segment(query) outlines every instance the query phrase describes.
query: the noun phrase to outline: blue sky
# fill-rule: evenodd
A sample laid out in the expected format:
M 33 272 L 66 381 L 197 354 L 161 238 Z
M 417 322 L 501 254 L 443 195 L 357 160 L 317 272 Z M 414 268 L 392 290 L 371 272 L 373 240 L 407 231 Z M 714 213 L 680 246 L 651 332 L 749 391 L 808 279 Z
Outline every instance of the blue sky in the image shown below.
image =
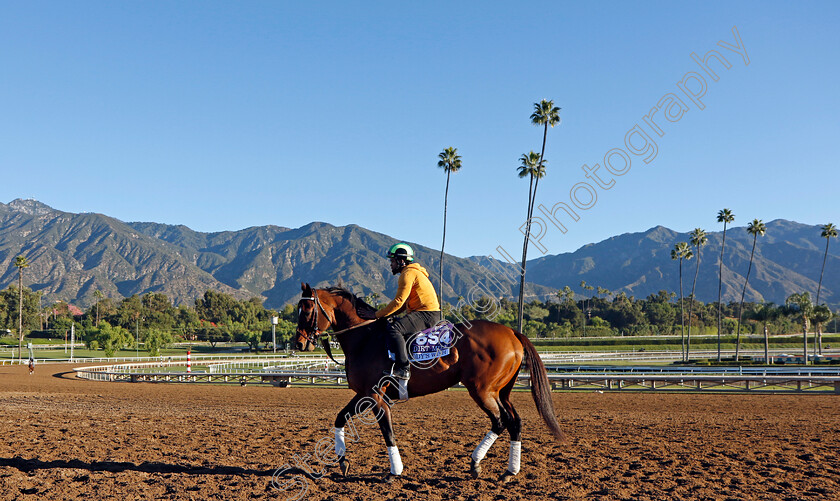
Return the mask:
M 277 2 L 32 2 L 0 2 L 0 164 L 4 170 L 0 201 L 31 197 L 68 212 L 99 212 L 124 220 L 182 224 L 206 233 L 271 224 L 295 228 L 316 220 L 338 225 L 353 224 L 435 248 L 440 246 L 445 173 L 436 166 L 438 152 L 449 145 L 458 148 L 464 167 L 451 178 L 446 251 L 459 256 L 489 255 L 500 245 L 516 256 L 520 255 L 528 184 L 515 175 L 521 154 L 541 148 L 542 131 L 528 122 L 534 103 L 545 97 L 561 107 L 562 124 L 549 130 L 546 152 L 548 176 L 540 182 L 537 201 L 548 209 L 563 201 L 576 210 L 578 222 L 558 212 L 567 234 L 550 224 L 540 242 L 545 253 L 557 254 L 622 233 L 641 231 L 660 224 L 679 231 L 720 229 L 714 218 L 719 208 L 732 208 L 739 227 L 751 220 L 784 218 L 810 224 L 840 223 L 836 143 L 840 137 L 838 81 L 840 3 L 832 2 Z M 675 123 L 657 117 L 663 136 L 657 136 L 643 118 L 670 92 L 688 107 Z M 637 124 L 656 145 L 656 156 L 630 154 L 624 136 Z M 705 78 L 702 111 L 677 85 L 691 71 Z M 620 177 L 606 173 L 604 155 L 620 147 L 632 162 Z M 692 51 L 702 57 L 714 49 L 732 65 L 710 62 L 719 79 L 715 82 L 691 58 Z M 598 165 L 610 189 L 597 188 L 580 167 Z M 598 199 L 586 209 L 572 206 L 572 188 L 584 208 L 588 191 L 581 183 L 588 182 Z M 735 44 L 734 25 L 750 61 L 717 43 Z M 699 93 L 699 80 L 687 80 L 687 90 Z M 532 245 L 530 259 L 544 255 Z M 641 148 L 639 133 L 630 142 Z

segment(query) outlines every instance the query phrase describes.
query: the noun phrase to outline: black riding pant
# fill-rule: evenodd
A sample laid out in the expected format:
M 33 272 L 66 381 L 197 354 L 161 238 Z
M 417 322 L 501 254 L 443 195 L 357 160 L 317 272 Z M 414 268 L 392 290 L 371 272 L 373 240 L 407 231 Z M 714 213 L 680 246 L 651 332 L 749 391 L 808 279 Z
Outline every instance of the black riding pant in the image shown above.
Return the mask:
M 387 324 L 386 331 L 386 337 L 389 350 L 395 354 L 396 367 L 406 367 L 409 363 L 405 338 L 415 333 L 433 326 L 441 319 L 441 311 L 419 311 L 408 313 L 403 316 L 390 318 Z

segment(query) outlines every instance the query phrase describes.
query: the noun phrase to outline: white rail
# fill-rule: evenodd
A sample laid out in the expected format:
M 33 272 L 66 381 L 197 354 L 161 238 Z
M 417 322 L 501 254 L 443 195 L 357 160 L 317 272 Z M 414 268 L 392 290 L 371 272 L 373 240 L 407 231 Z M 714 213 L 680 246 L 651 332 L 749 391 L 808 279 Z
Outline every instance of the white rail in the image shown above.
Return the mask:
M 825 367 L 619 367 L 583 367 L 573 368 L 567 366 L 561 371 L 551 371 L 548 377 L 553 389 L 568 391 L 697 391 L 778 393 L 783 392 L 840 394 L 840 369 Z M 219 361 L 208 365 L 206 371 L 170 370 L 184 366 L 182 361 L 93 366 L 75 369 L 78 378 L 103 381 L 207 383 L 270 384 L 277 386 L 316 386 L 333 387 L 346 385 L 346 374 L 326 357 L 301 357 L 297 359 L 282 358 L 245 361 L 239 359 Z M 523 371 L 516 382 L 519 388 L 530 388 L 530 376 Z

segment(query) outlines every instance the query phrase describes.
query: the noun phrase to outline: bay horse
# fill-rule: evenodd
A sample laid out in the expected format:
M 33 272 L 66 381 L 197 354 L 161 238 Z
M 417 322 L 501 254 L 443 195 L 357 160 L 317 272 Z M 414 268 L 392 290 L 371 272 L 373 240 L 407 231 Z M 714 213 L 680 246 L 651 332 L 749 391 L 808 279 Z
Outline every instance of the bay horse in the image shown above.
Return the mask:
M 532 396 L 540 415 L 550 431 L 557 440 L 565 440 L 555 415 L 546 370 L 534 346 L 525 335 L 506 326 L 488 321 L 476 320 L 455 325 L 455 339 L 449 354 L 438 359 L 433 365 L 420 368 L 414 364 L 408 386 L 409 397 L 417 397 L 439 392 L 460 383 L 491 421 L 491 428 L 472 453 L 470 468 L 473 477 L 477 479 L 481 472 L 479 464 L 503 430 L 509 431 L 510 443 L 508 467 L 499 480 L 506 482 L 519 472 L 521 449 L 521 420 L 510 400 L 510 394 L 525 359 L 530 375 Z M 377 334 L 385 320 L 365 321 L 377 310 L 343 288 L 314 289 L 309 284 L 301 283 L 302 297 L 298 304 L 298 323 L 293 345 L 299 350 L 311 351 L 324 331 L 332 327 L 345 356 L 345 369 L 348 386 L 357 393 L 335 418 L 335 451 L 341 472 L 345 477 L 349 468 L 346 452 L 344 428 L 352 416 L 373 410 L 385 442 L 391 466 L 383 481 L 389 482 L 401 475 L 403 467 L 393 432 L 390 408 L 397 394 L 395 380 L 382 374 L 391 364 L 387 357 L 384 337 Z

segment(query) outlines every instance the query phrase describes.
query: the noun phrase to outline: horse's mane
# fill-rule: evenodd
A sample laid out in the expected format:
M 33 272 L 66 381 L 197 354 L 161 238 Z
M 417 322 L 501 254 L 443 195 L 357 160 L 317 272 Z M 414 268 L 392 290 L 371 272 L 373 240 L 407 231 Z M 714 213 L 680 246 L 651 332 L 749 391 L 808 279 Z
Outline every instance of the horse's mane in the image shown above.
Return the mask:
M 336 286 L 331 286 L 323 289 L 330 294 L 339 296 L 349 300 L 360 318 L 369 318 L 370 314 L 374 313 L 378 310 L 367 303 L 362 299 L 353 294 L 353 293 L 342 287 Z M 369 314 L 366 317 L 365 314 Z

